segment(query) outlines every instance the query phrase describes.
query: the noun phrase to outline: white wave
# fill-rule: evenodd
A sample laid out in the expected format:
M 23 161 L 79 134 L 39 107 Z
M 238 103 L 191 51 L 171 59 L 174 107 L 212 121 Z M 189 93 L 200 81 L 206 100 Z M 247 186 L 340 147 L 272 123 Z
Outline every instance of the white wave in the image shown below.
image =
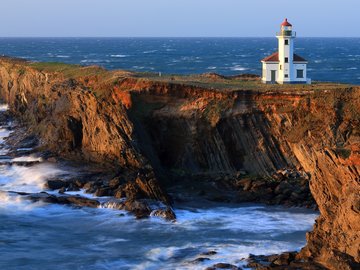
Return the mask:
M 136 69 L 140 69 L 141 70 L 146 68 L 143 66 L 133 66 L 132 68 Z
M 35 59 L 35 57 L 31 56 L 19 56 L 19 58 L 28 59 Z
M 111 197 L 105 197 L 107 196 L 102 197 L 98 197 L 93 194 L 89 193 L 88 192 L 87 194 L 85 189 L 81 189 L 78 191 L 68 191 L 64 192 L 65 195 L 78 196 L 79 196 L 90 199 L 99 199 L 100 201 L 103 200 L 107 200 Z M 54 195 L 59 195 L 58 190 L 48 190 L 47 193 Z M 110 207 L 102 207 L 102 206 L 99 208 L 112 208 Z
M 0 148 L 0 155 L 3 156 L 8 154 L 9 150 L 5 148 Z
M 214 66 L 210 66 L 206 68 L 209 70 L 214 70 L 218 67 Z
M 193 61 L 197 58 L 196 57 L 190 56 L 183 56 L 182 55 L 181 60 L 186 61 Z
M 84 63 L 101 63 L 104 61 L 100 59 L 89 59 L 87 60 L 82 60 L 79 62 Z
M 157 52 L 159 50 L 150 50 L 146 51 L 143 51 L 144 54 L 149 54 Z
M 66 55 L 56 55 L 57 58 L 70 58 L 70 56 Z
M 222 244 L 215 244 L 210 242 L 204 243 L 200 246 L 195 244 L 189 244 L 182 246 L 169 246 L 157 247 L 150 250 L 145 254 L 146 260 L 141 264 L 137 265 L 134 269 L 138 270 L 153 269 L 160 269 L 168 270 L 172 269 L 177 270 L 202 270 L 217 263 L 229 263 L 243 268 L 246 264 L 245 259 L 249 257 L 249 254 L 262 255 L 269 255 L 289 251 L 289 244 L 282 241 L 262 240 L 255 240 L 250 243 Z M 202 256 L 200 252 L 207 252 L 210 251 L 216 251 L 217 253 L 211 256 Z M 206 257 L 210 259 L 202 262 L 194 263 L 193 261 L 200 257 Z
M 239 65 L 236 65 L 230 68 L 230 69 L 234 71 L 244 71 L 249 69 L 244 67 L 243 67 Z
M 28 212 L 32 211 L 36 208 L 45 205 L 45 203 L 39 202 L 35 202 L 35 203 L 28 200 L 25 200 L 22 196 L 15 194 L 11 194 L 7 192 L 1 191 L 0 192 L 0 212 L 10 212 L 14 213 L 21 214 L 24 212 Z
M 224 207 L 217 207 L 217 208 L 192 211 L 186 210 L 177 210 L 176 214 L 177 216 L 177 226 L 181 226 L 188 230 L 194 230 L 198 229 L 198 223 L 205 222 L 218 223 L 217 227 L 240 232 L 245 230 L 249 232 L 258 232 L 267 233 L 271 231 L 274 234 L 290 231 L 301 230 L 305 228 L 311 229 L 314 220 L 317 216 L 317 213 L 310 214 L 308 213 L 292 211 L 286 211 L 280 207 L 273 207 L 274 211 L 265 211 L 269 207 L 261 206 L 241 207 L 234 208 Z M 258 216 L 261 216 L 261 222 L 259 222 Z
M 8 104 L 0 104 L 0 112 L 3 112 L 8 110 L 9 108 Z
M 10 130 L 6 128 L 0 127 L 0 138 L 4 138 L 9 136 L 11 132 Z
M 18 165 L 0 167 L 0 184 L 1 190 L 9 191 L 26 192 L 37 192 L 42 191 L 46 180 L 50 178 L 59 175 L 65 172 L 58 168 L 53 164 L 46 163 L 42 163 L 31 167 L 17 166 Z
M 130 55 L 117 54 L 115 55 L 110 55 L 110 57 L 115 58 L 124 58 L 129 56 Z
M 11 160 L 14 162 L 41 162 L 44 160 L 40 157 L 37 157 L 32 155 L 30 156 L 26 156 L 18 157 Z
M 199 235 L 189 244 L 182 240 L 182 245 L 165 245 L 152 247 L 145 255 L 146 260 L 134 267 L 138 270 L 147 269 L 204 269 L 217 263 L 225 262 L 244 267 L 243 259 L 248 257 L 250 253 L 258 255 L 262 254 L 267 255 L 293 250 L 299 250 L 305 243 L 305 234 L 302 240 L 286 239 L 286 236 L 310 230 L 318 213 L 295 208 L 289 209 L 278 207 L 271 207 L 260 205 L 252 206 L 224 207 L 218 207 L 210 209 L 195 209 L 191 210 L 175 209 L 178 220 L 170 225 L 159 219 L 155 225 L 155 220 L 151 219 L 153 229 L 160 227 L 159 232 L 166 234 L 180 233 L 185 237 L 189 235 Z M 212 260 L 196 263 L 192 262 L 199 257 L 207 257 Z M 201 252 L 216 251 L 216 255 L 208 256 L 202 256 Z M 206 232 L 206 241 L 201 241 L 202 231 Z M 222 241 L 219 233 L 224 233 L 228 235 Z
M 351 68 L 347 68 L 347 70 L 357 70 L 359 68 L 355 67 L 349 67 Z
M 19 148 L 15 150 L 19 151 L 30 151 L 34 149 L 32 148 Z

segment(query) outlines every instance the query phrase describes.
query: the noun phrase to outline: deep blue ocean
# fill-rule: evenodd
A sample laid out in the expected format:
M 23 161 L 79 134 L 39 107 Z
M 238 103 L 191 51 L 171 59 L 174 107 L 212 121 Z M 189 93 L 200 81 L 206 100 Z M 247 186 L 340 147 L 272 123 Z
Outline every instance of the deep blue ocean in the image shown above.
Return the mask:
M 56 61 L 86 65 L 99 65 L 109 69 L 122 69 L 138 71 L 160 72 L 174 74 L 188 74 L 212 72 L 228 75 L 243 73 L 261 74 L 261 59 L 277 50 L 277 38 L 271 38 L 0 38 L 0 54 L 24 58 L 34 61 Z M 360 38 L 297 38 L 295 42 L 295 52 L 309 61 L 309 77 L 315 80 L 360 84 Z

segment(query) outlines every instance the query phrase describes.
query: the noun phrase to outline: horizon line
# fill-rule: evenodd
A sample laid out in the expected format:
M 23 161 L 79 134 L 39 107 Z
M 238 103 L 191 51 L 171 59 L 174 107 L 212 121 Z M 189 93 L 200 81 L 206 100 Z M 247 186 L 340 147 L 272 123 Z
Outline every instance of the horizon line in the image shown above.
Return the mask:
M 186 38 L 273 38 L 276 36 L 0 36 L 0 40 L 2 38 L 9 38 L 7 39 L 16 38 L 160 38 L 175 38 L 179 39 Z M 360 38 L 360 36 L 299 36 L 296 38 Z

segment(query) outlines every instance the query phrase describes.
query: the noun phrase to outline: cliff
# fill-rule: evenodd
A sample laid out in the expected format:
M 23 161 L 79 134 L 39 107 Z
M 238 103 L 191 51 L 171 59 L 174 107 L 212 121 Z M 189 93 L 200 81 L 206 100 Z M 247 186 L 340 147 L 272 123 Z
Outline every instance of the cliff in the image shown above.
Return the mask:
M 72 78 L 66 77 L 65 73 L 43 72 L 23 61 L 4 59 L 1 63 L 0 68 L 1 86 L 0 91 L 2 99 L 9 104 L 11 112 L 29 126 L 29 134 L 35 134 L 40 140 L 40 148 L 48 150 L 59 156 L 72 160 L 99 163 L 115 172 L 125 182 L 122 188 L 129 198 L 144 198 L 154 199 L 169 203 L 169 198 L 160 186 L 149 163 L 138 150 L 133 135 L 133 123 L 129 120 L 126 110 L 123 105 L 112 101 L 96 97 L 88 87 Z M 90 68 L 90 72 L 103 72 L 98 68 Z M 72 70 L 76 73 L 77 67 Z M 85 68 L 84 73 L 89 71 Z
M 227 78 L 213 74 L 186 77 L 178 76 L 157 77 L 151 74 L 137 74 L 119 71 L 109 72 L 97 67 L 82 67 L 57 64 L 43 64 L 3 59 L 0 62 L 0 94 L 16 115 L 31 126 L 31 132 L 39 136 L 41 147 L 70 159 L 91 161 L 119 171 L 148 198 L 170 202 L 160 183 L 173 193 L 175 200 L 181 191 L 186 192 L 193 190 L 214 199 L 242 201 L 251 200 L 302 205 L 301 202 L 311 200 L 307 196 L 308 184 L 321 213 L 313 230 L 307 237 L 308 242 L 299 257 L 319 263 L 330 269 L 355 269 L 360 264 L 360 145 L 359 132 L 360 110 L 360 88 L 346 85 L 328 84 L 314 84 L 310 86 L 264 86 L 251 76 Z M 219 190 L 227 191 L 219 198 Z

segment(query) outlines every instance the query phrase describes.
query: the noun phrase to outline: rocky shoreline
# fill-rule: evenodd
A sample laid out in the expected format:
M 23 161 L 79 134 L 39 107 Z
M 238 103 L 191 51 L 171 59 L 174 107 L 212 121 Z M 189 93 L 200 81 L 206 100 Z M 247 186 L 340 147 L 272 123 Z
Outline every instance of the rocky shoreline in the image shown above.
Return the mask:
M 9 194 L 19 195 L 30 201 L 60 204 L 78 207 L 105 208 L 111 208 L 121 210 L 125 210 L 133 214 L 137 218 L 146 218 L 151 215 L 160 217 L 170 221 L 176 220 L 176 216 L 170 205 L 167 205 L 160 202 L 148 199 L 139 186 L 144 184 L 140 181 L 143 177 L 152 177 L 146 174 L 146 169 L 139 173 L 135 184 L 128 184 L 122 176 L 116 176 L 116 171 L 108 171 L 99 164 L 91 163 L 80 163 L 77 165 L 70 161 L 59 158 L 54 154 L 48 151 L 39 151 L 39 140 L 28 131 L 28 126 L 17 123 L 7 128 L 12 131 L 9 137 L 5 138 L 6 147 L 8 152 L 6 156 L 0 156 L 3 160 L 4 165 L 11 166 L 23 166 L 30 167 L 43 162 L 49 162 L 68 167 L 71 171 L 75 171 L 75 175 L 66 175 L 48 179 L 43 187 L 44 191 L 37 193 L 31 193 L 10 191 Z M 9 122 L 14 122 L 13 116 L 8 112 L 0 112 L 0 125 L 5 126 Z M 24 156 L 30 156 L 37 157 L 39 160 L 24 160 L 16 161 L 16 158 L 20 158 Z M 93 195 L 93 199 L 80 194 L 72 195 L 66 193 L 77 192 L 81 193 L 81 191 L 85 194 Z M 101 200 L 101 197 L 106 197 L 106 200 Z
M 191 200 L 190 197 L 200 197 L 210 201 L 233 203 L 241 203 L 252 202 L 263 203 L 269 205 L 282 205 L 288 207 L 303 207 L 317 210 L 317 205 L 311 194 L 309 186 L 309 177 L 303 172 L 299 172 L 295 170 L 285 168 L 278 171 L 270 178 L 264 178 L 259 176 L 255 177 L 251 177 L 245 172 L 241 172 L 234 175 L 224 175 L 215 177 L 211 177 L 207 175 L 195 175 L 184 177 L 187 180 L 182 180 L 180 185 L 175 185 L 168 188 L 168 191 L 171 195 L 174 201 L 182 201 Z
M 172 200 L 191 200 L 199 196 L 214 201 L 245 202 L 250 201 L 308 207 L 318 206 L 321 214 L 312 232 L 307 235 L 308 245 L 295 257 L 331 269 L 354 269 L 360 264 L 359 243 L 359 190 L 359 124 L 360 92 L 358 87 L 337 85 L 287 86 L 277 89 L 257 83 L 256 79 L 232 78 L 197 77 L 198 82 L 192 84 L 176 78 L 164 79 L 145 78 L 140 75 L 121 71 L 109 72 L 97 67 L 59 66 L 2 58 L 0 62 L 0 96 L 9 105 L 11 113 L 25 125 L 25 130 L 19 138 L 10 138 L 8 143 L 19 148 L 34 147 L 46 159 L 55 161 L 59 158 L 77 164 L 96 164 L 101 170 L 101 177 L 95 174 L 76 179 L 49 179 L 48 187 L 60 192 L 56 199 L 53 194 L 23 194 L 37 200 L 52 201 L 56 203 L 96 205 L 99 203 L 62 195 L 68 191 L 82 189 L 99 196 L 113 196 L 119 200 L 127 199 L 115 206 L 132 212 L 139 217 L 146 217 L 152 213 L 171 220 L 176 217 L 171 209 Z M 164 207 L 155 210 L 149 206 L 151 201 L 161 202 Z M 251 86 L 256 90 L 247 90 Z

